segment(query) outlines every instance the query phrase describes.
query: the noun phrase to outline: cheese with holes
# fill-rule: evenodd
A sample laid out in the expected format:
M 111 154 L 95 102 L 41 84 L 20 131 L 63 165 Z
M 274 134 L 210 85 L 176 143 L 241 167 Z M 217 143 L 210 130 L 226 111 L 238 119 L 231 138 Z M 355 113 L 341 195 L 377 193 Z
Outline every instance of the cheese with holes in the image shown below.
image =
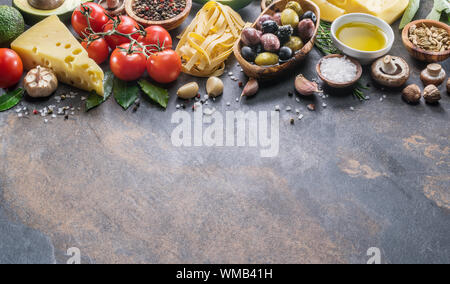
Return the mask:
M 366 13 L 371 14 L 380 18 L 391 24 L 397 20 L 403 13 L 408 5 L 409 0 L 311 0 L 320 6 L 321 10 L 321 14 L 332 15 L 327 21 L 334 21 L 339 15 L 339 9 L 342 9 L 346 13 Z
M 101 68 L 96 64 L 94 60 L 90 59 L 86 51 L 57 16 L 50 16 L 32 27 L 20 36 L 11 44 L 11 48 L 18 53 L 22 60 L 25 69 L 29 70 L 39 65 L 51 68 L 56 74 L 59 81 L 87 91 L 94 91 L 103 97 L 103 82 L 104 74 Z

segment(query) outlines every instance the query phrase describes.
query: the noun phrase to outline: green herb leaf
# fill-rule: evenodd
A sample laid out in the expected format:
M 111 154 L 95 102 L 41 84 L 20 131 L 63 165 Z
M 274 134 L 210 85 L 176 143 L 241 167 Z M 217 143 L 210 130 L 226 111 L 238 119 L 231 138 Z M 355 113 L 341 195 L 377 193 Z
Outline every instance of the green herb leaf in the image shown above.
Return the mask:
M 416 14 L 419 9 L 420 5 L 420 0 L 410 0 L 407 8 L 403 15 L 399 28 L 402 29 L 408 24 L 412 21 Z
M 169 97 L 168 92 L 167 90 L 153 85 L 147 81 L 143 79 L 139 81 L 139 84 L 142 90 L 150 99 L 159 104 L 162 108 L 167 108 Z
M 114 82 L 114 77 L 113 73 L 110 71 L 105 73 L 105 76 L 103 81 L 104 89 L 104 97 L 100 96 L 94 92 L 92 92 L 89 96 L 86 101 L 86 111 L 88 111 L 98 106 L 107 100 L 110 96 L 112 94 Z
M 113 89 L 114 97 L 118 104 L 125 110 L 126 110 L 135 102 L 138 97 L 139 92 L 139 88 L 136 83 L 137 82 L 126 82 L 121 80 L 115 77 L 114 81 L 114 85 Z
M 326 55 L 335 54 L 339 54 L 341 53 L 339 49 L 335 46 L 331 36 L 331 23 L 321 21 L 320 24 L 318 31 L 318 34 L 315 41 L 315 45 L 320 51 Z
M 18 104 L 21 100 L 25 91 L 21 88 L 17 89 L 9 92 L 0 97 L 0 112 L 8 110 L 12 108 Z

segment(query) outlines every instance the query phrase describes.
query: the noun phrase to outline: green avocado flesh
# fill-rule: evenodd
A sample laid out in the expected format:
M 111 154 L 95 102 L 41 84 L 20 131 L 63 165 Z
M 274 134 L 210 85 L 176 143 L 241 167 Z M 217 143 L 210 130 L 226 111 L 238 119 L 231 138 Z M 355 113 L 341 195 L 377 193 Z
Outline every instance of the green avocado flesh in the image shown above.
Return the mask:
M 9 6 L 0 6 L 0 47 L 8 47 L 11 42 L 24 32 L 25 25 L 24 20 L 22 16 L 19 11 Z
M 19 10 L 23 16 L 27 25 L 33 25 L 37 23 L 47 17 L 53 15 L 57 15 L 62 21 L 66 21 L 70 19 L 73 11 L 82 3 L 90 1 L 88 0 L 65 0 L 63 4 L 59 7 L 55 9 L 51 10 L 43 10 L 37 9 L 31 6 L 28 2 L 28 0 L 13 0 L 13 6 Z

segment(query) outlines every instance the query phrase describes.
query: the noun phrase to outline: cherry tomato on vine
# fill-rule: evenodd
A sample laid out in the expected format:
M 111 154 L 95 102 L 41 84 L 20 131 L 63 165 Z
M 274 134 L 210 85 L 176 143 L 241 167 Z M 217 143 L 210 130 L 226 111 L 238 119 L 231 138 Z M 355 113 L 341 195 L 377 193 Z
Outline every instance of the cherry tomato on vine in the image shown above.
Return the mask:
M 147 61 L 147 70 L 151 78 L 157 82 L 165 84 L 176 80 L 180 74 L 182 65 L 180 57 L 174 50 L 169 49 L 157 52 L 150 56 Z
M 156 45 L 160 47 L 164 46 L 164 49 L 171 49 L 172 47 L 172 39 L 168 31 L 162 27 L 160 26 L 150 26 L 146 28 L 145 29 L 146 35 L 144 36 L 140 36 L 138 40 L 140 42 L 145 45 Z
M 23 64 L 21 59 L 18 54 L 14 51 L 10 49 L 4 48 L 0 48 L 0 88 L 8 88 L 13 86 L 19 82 L 22 76 L 23 72 Z
M 138 79 L 144 74 L 146 67 L 146 56 L 142 53 L 129 53 L 125 50 L 129 49 L 130 44 L 123 44 L 119 46 L 124 49 L 116 48 L 112 54 L 110 60 L 110 68 L 114 75 L 120 79 L 126 81 L 133 81 Z M 139 52 L 140 49 L 134 46 L 133 50 Z
M 127 16 L 120 16 L 120 23 L 117 28 L 117 31 L 123 34 L 131 34 L 136 33 L 130 37 L 137 40 L 141 34 L 135 32 L 139 31 L 139 26 L 135 20 Z M 111 49 L 115 49 L 119 45 L 132 42 L 129 39 L 120 35 L 112 35 L 110 36 L 104 36 L 107 42 Z M 112 30 L 114 26 L 113 20 L 109 20 L 107 24 L 104 27 L 103 31 L 108 32 Z
M 85 34 L 89 34 L 87 30 L 88 25 L 86 20 L 86 16 L 81 13 L 86 10 L 87 8 L 90 12 L 90 18 L 89 22 L 94 32 L 102 32 L 104 25 L 108 22 L 109 18 L 105 15 L 106 11 L 103 7 L 95 3 L 89 2 L 79 6 L 72 14 L 71 23 L 75 31 L 80 37 L 84 37 L 83 33 Z
M 81 43 L 88 53 L 89 57 L 94 60 L 97 64 L 101 64 L 107 60 L 109 53 L 109 47 L 105 39 L 103 38 L 99 38 L 90 43 L 89 46 L 87 40 L 85 40 Z

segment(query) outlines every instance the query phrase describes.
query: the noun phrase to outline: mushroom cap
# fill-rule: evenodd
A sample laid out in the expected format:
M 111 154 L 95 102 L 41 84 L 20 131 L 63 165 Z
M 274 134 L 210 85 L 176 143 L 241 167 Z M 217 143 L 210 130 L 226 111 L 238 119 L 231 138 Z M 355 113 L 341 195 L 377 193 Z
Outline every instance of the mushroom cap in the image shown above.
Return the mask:
M 374 62 L 372 66 L 372 70 L 371 74 L 373 79 L 380 84 L 387 87 L 399 87 L 405 84 L 409 78 L 410 74 L 410 69 L 408 64 L 403 58 L 394 56 L 389 56 L 390 60 L 389 60 L 391 65 L 396 67 L 394 72 L 391 74 L 386 73 L 383 71 L 386 63 L 386 57 L 381 58 Z

